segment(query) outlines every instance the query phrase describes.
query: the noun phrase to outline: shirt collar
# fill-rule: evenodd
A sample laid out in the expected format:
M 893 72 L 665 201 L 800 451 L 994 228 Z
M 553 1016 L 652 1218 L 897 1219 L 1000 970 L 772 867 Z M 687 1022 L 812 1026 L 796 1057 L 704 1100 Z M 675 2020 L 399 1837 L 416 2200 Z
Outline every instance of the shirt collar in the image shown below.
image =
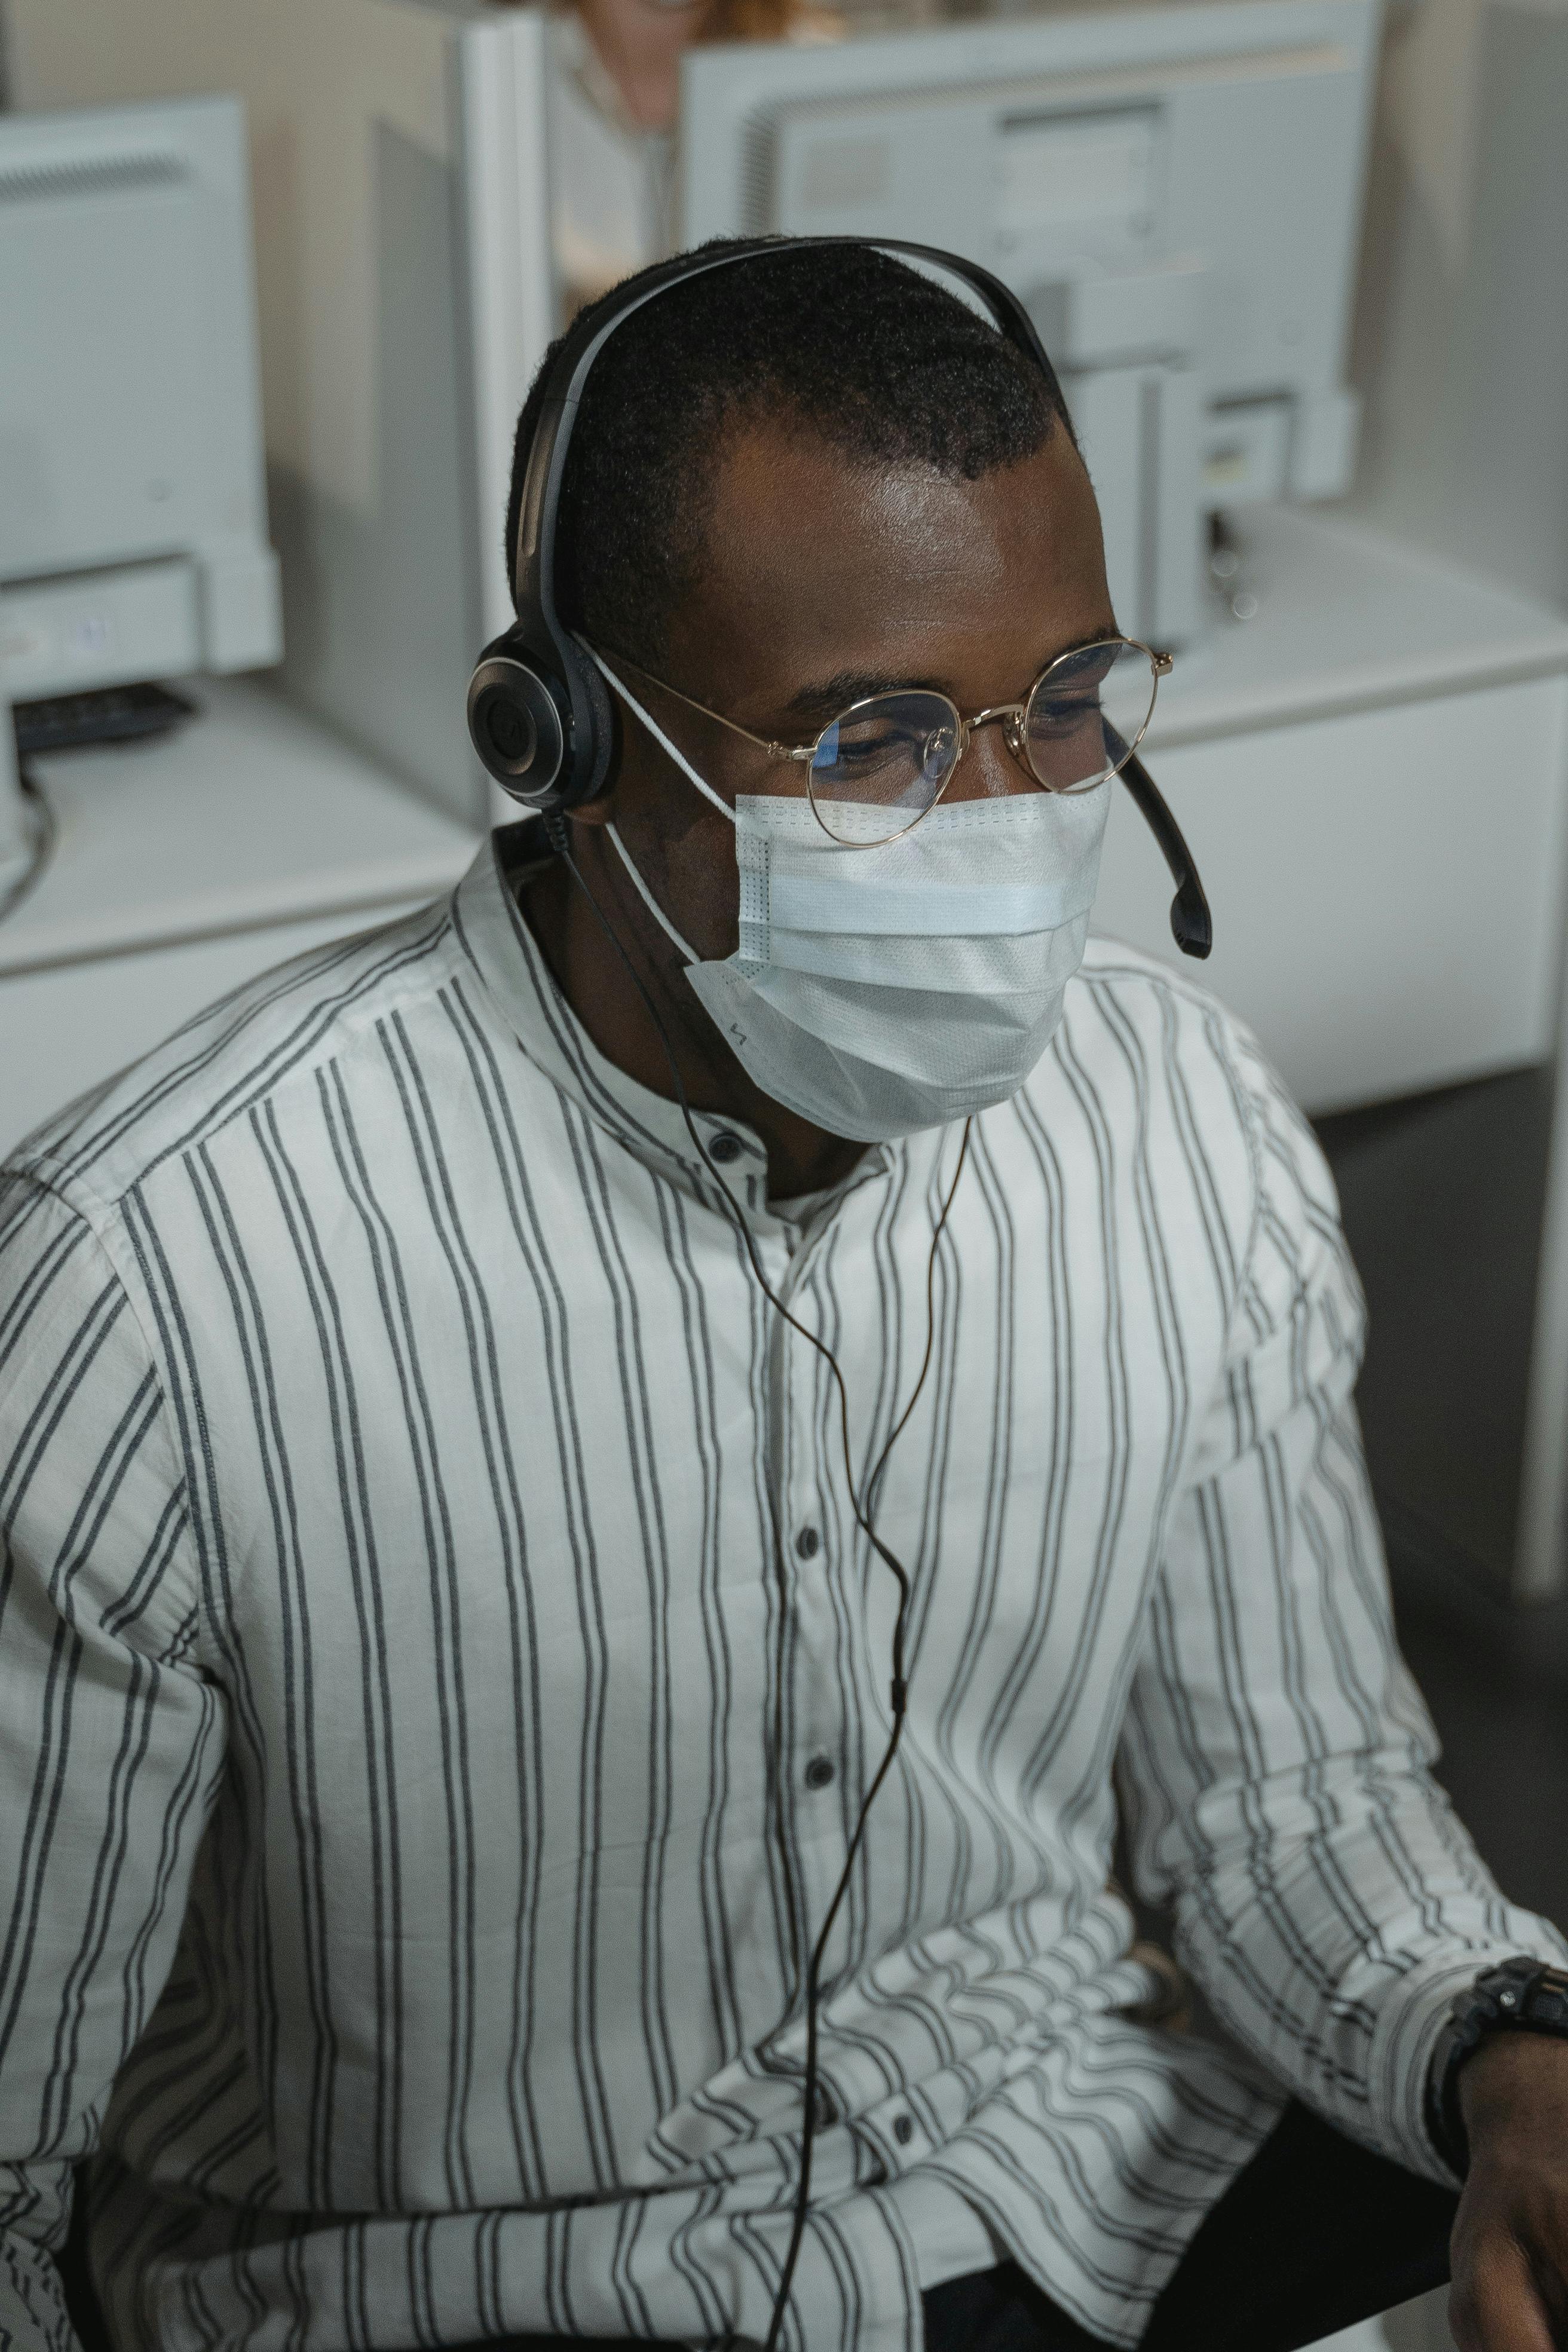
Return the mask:
M 458 939 L 487 994 L 531 1061 L 590 1118 L 635 1156 L 700 1198 L 721 1184 L 756 1230 L 780 1233 L 785 1226 L 766 1206 L 766 1150 L 756 1130 L 741 1119 L 696 1109 L 692 1118 L 706 1151 L 718 1154 L 705 1165 L 698 1158 L 679 1106 L 638 1084 L 598 1051 L 561 993 L 516 902 L 515 885 L 530 866 L 550 856 L 536 819 L 500 828 L 484 844 L 453 897 L 453 921 Z M 842 1195 L 888 1173 L 904 1145 L 872 1144 L 841 1190 Z

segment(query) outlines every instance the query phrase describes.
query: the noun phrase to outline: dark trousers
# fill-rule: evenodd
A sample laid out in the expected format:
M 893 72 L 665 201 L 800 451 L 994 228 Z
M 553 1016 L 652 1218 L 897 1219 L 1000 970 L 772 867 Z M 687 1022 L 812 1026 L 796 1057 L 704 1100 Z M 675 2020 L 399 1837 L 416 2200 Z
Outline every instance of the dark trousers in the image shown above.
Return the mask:
M 1445 2283 L 1448 2274 L 1448 2238 L 1457 2200 L 1452 2194 L 1356 2146 L 1294 2105 L 1204 2221 L 1158 2303 L 1141 2352 L 1290 2352 Z M 994 2269 L 949 2281 L 924 2296 L 927 2352 L 1104 2352 L 1104 2346 L 1062 2312 L 1010 2262 Z M 559 2352 L 560 2338 L 523 2336 L 462 2352 Z M 627 2352 L 624 2340 L 599 2352 Z

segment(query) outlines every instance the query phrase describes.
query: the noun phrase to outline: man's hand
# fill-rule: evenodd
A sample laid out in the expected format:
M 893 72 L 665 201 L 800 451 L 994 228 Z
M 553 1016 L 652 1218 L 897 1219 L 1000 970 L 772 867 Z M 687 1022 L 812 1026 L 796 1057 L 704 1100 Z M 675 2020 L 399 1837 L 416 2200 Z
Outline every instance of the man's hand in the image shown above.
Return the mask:
M 1459 2103 L 1472 2157 L 1453 2235 L 1450 2326 L 1459 2352 L 1568 2352 L 1568 2043 L 1529 2032 L 1494 2034 L 1466 2062 L 1459 2074 Z

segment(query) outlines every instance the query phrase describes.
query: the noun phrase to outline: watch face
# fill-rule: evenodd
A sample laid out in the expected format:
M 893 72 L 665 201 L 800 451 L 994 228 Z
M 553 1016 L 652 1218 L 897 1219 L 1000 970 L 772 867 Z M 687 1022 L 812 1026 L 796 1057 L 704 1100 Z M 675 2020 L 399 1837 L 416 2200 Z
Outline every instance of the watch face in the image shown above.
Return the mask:
M 1513 2025 L 1568 2036 L 1568 1971 L 1521 1957 L 1485 1971 L 1478 1979 L 1471 1994 L 1456 2004 L 1456 2017 L 1467 2011 L 1476 2032 Z
M 1526 1998 L 1525 2007 L 1531 2022 L 1568 2033 L 1568 1971 L 1548 1968 L 1542 1974 Z

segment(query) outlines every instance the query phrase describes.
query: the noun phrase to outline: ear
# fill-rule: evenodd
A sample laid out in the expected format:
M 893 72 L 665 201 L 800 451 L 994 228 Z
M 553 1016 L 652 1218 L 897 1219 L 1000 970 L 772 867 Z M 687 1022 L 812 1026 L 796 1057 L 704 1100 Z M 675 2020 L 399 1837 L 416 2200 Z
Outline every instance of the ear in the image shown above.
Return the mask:
M 576 665 L 576 680 L 589 712 L 595 754 L 585 797 L 567 812 L 573 821 L 602 826 L 613 821 L 615 792 L 619 772 L 622 743 L 620 709 L 594 662 L 584 658 Z
M 578 805 L 567 813 L 571 823 L 593 826 L 605 826 L 614 822 L 616 813 L 613 784 L 591 802 Z
M 580 654 L 574 665 L 576 683 L 584 698 L 596 754 L 577 810 L 596 801 L 612 784 L 613 771 L 618 764 L 619 734 L 617 708 L 595 662 Z

